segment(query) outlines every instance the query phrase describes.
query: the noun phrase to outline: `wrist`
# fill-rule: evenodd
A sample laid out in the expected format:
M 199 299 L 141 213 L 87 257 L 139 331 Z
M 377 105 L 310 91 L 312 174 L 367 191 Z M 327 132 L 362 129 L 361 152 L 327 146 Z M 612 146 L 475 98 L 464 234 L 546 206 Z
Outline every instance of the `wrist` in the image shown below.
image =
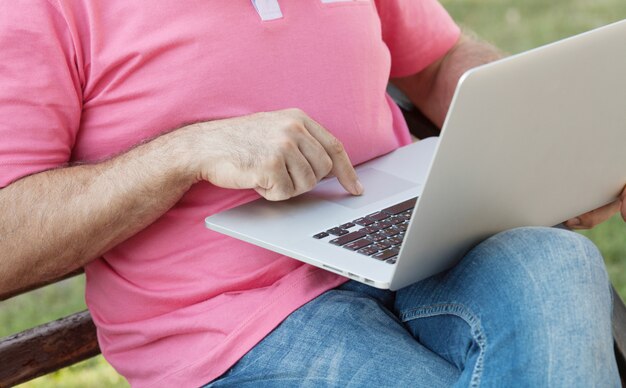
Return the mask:
M 196 164 L 197 154 L 197 146 L 194 142 L 194 134 L 188 130 L 193 126 L 189 126 L 168 133 L 157 138 L 150 142 L 150 148 L 147 162 L 158 168 L 164 174 L 164 178 L 169 181 L 174 181 L 185 186 L 190 186 L 198 181 Z
M 223 132 L 219 130 L 221 126 L 219 121 L 211 121 L 192 124 L 181 128 L 167 135 L 171 138 L 166 140 L 171 144 L 171 149 L 174 159 L 172 168 L 182 177 L 194 183 L 202 181 L 211 181 L 212 174 L 211 167 L 216 166 L 217 159 L 220 158 L 220 151 L 223 147 L 220 143 L 220 136 Z

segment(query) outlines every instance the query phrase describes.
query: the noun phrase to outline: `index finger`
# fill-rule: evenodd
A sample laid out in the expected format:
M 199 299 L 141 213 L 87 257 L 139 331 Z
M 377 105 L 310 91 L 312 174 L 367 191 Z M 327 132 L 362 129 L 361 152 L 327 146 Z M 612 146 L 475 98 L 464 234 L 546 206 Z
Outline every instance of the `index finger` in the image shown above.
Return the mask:
M 307 130 L 322 146 L 331 159 L 333 164 L 331 173 L 337 177 L 341 185 L 349 192 L 354 195 L 361 195 L 364 190 L 345 150 L 341 142 L 331 134 L 318 123 L 308 117 L 304 117 L 303 122 Z

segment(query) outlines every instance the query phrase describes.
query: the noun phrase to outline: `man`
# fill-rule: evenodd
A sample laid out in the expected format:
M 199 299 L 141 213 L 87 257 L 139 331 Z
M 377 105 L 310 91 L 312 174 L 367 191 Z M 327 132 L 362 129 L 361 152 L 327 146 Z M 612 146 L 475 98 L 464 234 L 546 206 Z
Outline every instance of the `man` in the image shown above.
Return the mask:
M 442 124 L 457 80 L 466 69 L 495 59 L 498 53 L 487 45 L 463 37 L 441 6 L 434 0 L 329 1 L 325 0 L 102 1 L 35 0 L 0 4 L 0 45 L 4 57 L 0 70 L 0 182 L 2 289 L 52 277 L 86 264 L 86 296 L 106 359 L 135 386 L 217 386 L 512 385 L 618 385 L 610 325 L 611 299 L 602 259 L 590 242 L 570 232 L 541 228 L 519 229 L 496 235 L 469 253 L 457 267 L 395 293 L 377 290 L 204 229 L 203 217 L 257 198 L 279 201 L 304 193 L 331 172 L 354 196 L 364 192 L 352 166 L 406 144 L 411 140 L 399 111 L 384 91 L 390 78 L 430 119 Z M 584 215 L 582 225 L 596 215 Z

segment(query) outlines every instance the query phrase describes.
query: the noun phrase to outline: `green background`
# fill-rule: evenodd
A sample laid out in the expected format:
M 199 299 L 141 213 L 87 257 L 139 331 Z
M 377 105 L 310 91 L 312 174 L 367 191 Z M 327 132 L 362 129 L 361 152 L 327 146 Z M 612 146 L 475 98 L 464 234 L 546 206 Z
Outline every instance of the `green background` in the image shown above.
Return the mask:
M 458 22 L 467 30 L 474 31 L 479 37 L 493 43 L 507 53 L 516 53 L 615 21 L 626 18 L 626 0 L 517 0 L 442 0 L 443 4 Z M 85 280 L 82 276 L 0 303 L 0 336 L 5 336 L 42 323 L 85 309 L 83 293 Z M 32 381 L 22 385 L 29 387 L 125 387 L 129 384 L 100 356 Z M 626 226 L 617 215 L 607 222 L 584 234 L 591 238 L 600 248 L 605 258 L 611 278 L 622 298 L 626 298 Z

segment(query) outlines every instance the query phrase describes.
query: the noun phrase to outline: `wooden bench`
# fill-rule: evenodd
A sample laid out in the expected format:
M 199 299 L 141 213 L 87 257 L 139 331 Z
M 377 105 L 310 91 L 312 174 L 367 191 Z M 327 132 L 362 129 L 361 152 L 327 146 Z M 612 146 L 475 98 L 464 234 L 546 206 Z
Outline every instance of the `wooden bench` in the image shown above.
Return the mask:
M 89 312 L 85 310 L 4 338 L 0 339 L 0 388 L 12 386 L 35 378 L 98 355 L 100 351 L 97 341 L 96 330 Z M 82 273 L 82 271 L 76 271 L 50 282 L 38 284 L 0 295 L 0 302 L 21 294 Z
M 100 353 L 96 336 L 96 329 L 89 313 L 85 310 L 13 335 L 0 339 L 0 388 L 12 386 L 35 378 L 92 357 Z M 614 302 L 613 318 L 614 346 L 623 387 L 626 386 L 626 307 L 613 288 Z M 418 110 L 404 102 L 392 90 L 392 95 L 398 99 L 412 133 L 419 138 L 424 138 L 438 134 L 436 129 Z M 83 271 L 76 271 L 52 281 L 24 288 L 0 295 L 0 301 L 8 299 L 34 289 L 77 275 Z

